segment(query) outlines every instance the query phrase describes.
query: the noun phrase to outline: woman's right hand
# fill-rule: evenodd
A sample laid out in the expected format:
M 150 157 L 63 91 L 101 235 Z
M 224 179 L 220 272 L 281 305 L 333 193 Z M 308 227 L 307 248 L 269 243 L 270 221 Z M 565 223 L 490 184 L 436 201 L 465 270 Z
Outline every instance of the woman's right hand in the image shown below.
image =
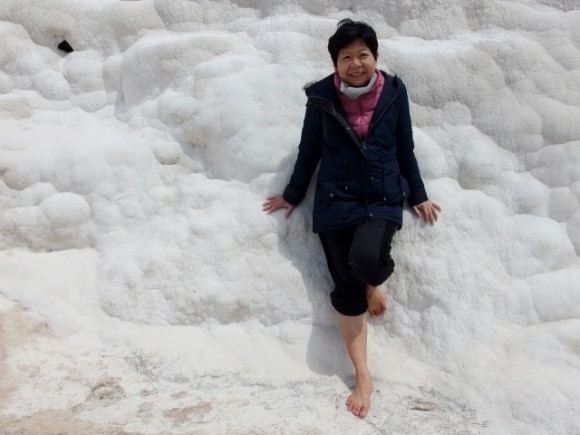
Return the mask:
M 285 218 L 288 218 L 293 211 L 295 207 L 287 202 L 283 199 L 282 195 L 272 196 L 267 198 L 266 202 L 263 203 L 263 211 L 269 214 L 279 209 L 284 208 L 286 209 Z

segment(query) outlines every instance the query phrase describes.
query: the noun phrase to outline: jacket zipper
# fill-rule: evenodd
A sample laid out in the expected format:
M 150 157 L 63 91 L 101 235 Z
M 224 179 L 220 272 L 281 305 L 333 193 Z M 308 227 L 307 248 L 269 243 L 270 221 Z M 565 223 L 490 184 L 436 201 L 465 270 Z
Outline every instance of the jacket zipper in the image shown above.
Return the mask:
M 368 161 L 367 157 L 364 151 L 366 147 L 364 143 L 360 141 L 353 128 L 341 113 L 337 109 L 335 105 L 330 101 L 326 99 L 319 97 L 309 97 L 307 104 L 312 106 L 317 109 L 324 111 L 330 114 L 336 118 L 341 126 L 345 129 L 347 133 L 355 143 L 359 150 Z

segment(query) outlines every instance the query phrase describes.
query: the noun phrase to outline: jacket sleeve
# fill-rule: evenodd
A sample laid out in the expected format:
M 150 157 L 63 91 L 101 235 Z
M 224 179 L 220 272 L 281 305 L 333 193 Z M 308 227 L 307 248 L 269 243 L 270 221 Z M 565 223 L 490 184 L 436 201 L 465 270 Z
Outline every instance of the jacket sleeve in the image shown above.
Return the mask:
M 307 105 L 299 147 L 298 151 L 298 155 L 290 181 L 284 191 L 283 196 L 284 200 L 290 204 L 294 205 L 298 205 L 305 196 L 313 174 L 317 166 L 322 154 L 321 112 Z
M 407 199 L 410 205 L 415 206 L 429 199 L 427 195 L 414 152 L 414 145 L 410 113 L 409 102 L 406 88 L 400 79 L 398 79 L 400 88 L 397 99 L 399 112 L 398 114 L 396 127 L 397 157 L 401 173 L 409 183 L 410 189 L 410 193 Z

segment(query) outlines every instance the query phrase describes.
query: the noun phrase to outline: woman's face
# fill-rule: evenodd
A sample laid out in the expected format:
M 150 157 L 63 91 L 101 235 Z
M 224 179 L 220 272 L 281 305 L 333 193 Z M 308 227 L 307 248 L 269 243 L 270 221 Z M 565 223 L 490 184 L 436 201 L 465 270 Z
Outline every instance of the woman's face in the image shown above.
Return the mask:
M 363 40 L 357 39 L 349 45 L 341 49 L 338 54 L 337 63 L 335 69 L 341 79 L 349 85 L 353 87 L 359 87 L 367 85 L 371 79 L 377 66 L 377 60 L 371 51 Z

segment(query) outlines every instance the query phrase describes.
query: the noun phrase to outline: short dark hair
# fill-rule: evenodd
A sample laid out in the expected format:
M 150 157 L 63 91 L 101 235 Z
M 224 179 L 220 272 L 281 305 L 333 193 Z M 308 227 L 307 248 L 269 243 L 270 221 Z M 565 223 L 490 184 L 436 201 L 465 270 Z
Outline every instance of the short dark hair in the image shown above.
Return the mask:
M 369 24 L 359 21 L 353 21 L 350 17 L 342 20 L 338 23 L 338 27 L 335 33 L 330 38 L 328 44 L 328 50 L 331 56 L 334 65 L 337 65 L 338 54 L 341 49 L 349 45 L 356 40 L 359 39 L 363 40 L 369 48 L 376 59 L 378 55 L 378 42 L 375 30 Z

